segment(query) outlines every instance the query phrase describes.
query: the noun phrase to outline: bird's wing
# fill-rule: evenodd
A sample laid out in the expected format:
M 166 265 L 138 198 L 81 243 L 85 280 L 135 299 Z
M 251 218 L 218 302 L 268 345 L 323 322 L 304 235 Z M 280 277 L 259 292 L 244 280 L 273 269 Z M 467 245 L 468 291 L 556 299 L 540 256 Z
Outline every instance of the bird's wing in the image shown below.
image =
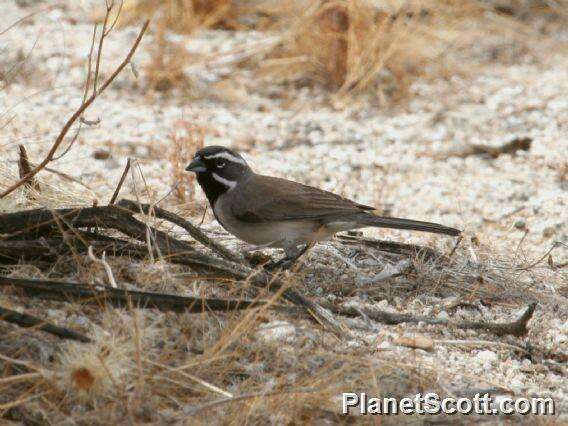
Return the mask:
M 360 212 L 374 209 L 374 207 L 359 204 L 330 192 L 284 179 L 259 175 L 254 175 L 233 193 L 232 214 L 241 221 L 253 223 L 292 220 L 324 218 L 330 216 L 341 215 Z

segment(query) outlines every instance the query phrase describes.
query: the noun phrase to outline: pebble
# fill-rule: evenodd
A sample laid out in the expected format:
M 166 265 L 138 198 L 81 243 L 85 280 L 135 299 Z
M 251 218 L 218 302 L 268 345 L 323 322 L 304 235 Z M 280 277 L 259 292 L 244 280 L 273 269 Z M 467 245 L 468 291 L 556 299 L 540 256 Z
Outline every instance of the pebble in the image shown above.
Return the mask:
M 266 342 L 271 342 L 282 341 L 289 342 L 295 340 L 296 330 L 295 326 L 288 322 L 284 321 L 273 321 L 268 323 L 260 325 L 258 330 L 255 335 L 258 338 Z
M 499 358 L 497 354 L 495 352 L 487 350 L 480 351 L 482 352 L 477 353 L 476 358 L 479 363 L 486 365 L 494 364 L 498 362 Z

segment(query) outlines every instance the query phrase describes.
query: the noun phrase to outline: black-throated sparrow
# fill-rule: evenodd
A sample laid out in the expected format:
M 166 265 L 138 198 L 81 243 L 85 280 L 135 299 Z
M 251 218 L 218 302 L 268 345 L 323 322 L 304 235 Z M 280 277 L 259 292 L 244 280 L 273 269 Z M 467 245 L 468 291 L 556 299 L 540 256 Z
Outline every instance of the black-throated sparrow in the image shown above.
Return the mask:
M 337 232 L 366 227 L 378 227 L 413 230 L 457 236 L 462 232 L 453 228 L 434 223 L 389 217 L 381 217 L 369 212 L 375 208 L 357 203 L 330 192 L 284 179 L 256 174 L 239 154 L 227 148 L 219 146 L 208 146 L 198 151 L 186 170 L 197 173 L 197 180 L 207 197 L 217 220 L 225 229 L 238 238 L 259 247 L 279 247 L 285 250 L 287 257 L 294 257 L 298 252 L 298 246 L 328 239 Z

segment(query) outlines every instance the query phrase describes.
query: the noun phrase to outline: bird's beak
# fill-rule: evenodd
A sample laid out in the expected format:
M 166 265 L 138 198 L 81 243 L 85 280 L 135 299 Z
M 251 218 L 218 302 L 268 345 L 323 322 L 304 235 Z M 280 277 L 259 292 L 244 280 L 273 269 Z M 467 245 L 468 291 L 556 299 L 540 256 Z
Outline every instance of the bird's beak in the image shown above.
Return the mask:
M 189 164 L 185 170 L 191 172 L 199 173 L 201 172 L 205 172 L 207 169 L 204 163 L 198 158 L 196 158 Z

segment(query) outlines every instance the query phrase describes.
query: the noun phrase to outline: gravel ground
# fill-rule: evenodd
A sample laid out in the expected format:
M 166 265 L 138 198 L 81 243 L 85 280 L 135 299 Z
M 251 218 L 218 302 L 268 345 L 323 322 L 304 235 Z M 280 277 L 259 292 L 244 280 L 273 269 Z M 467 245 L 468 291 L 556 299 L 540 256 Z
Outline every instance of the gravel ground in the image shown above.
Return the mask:
M 85 128 L 73 149 L 52 167 L 81 180 L 90 190 L 47 173 L 40 174 L 40 182 L 52 195 L 37 203 L 56 207 L 90 204 L 94 198 L 103 203 L 111 196 L 128 156 L 137 158 L 154 202 L 167 194 L 172 185 L 172 164 L 167 155 L 172 131 L 182 120 L 202 127 L 206 144 L 221 144 L 240 150 L 257 172 L 289 178 L 339 193 L 397 216 L 438 222 L 465 230 L 464 253 L 475 260 L 526 265 L 541 257 L 555 241 L 568 242 L 568 57 L 559 53 L 542 54 L 538 61 L 528 55 L 506 62 L 478 66 L 475 72 L 445 80 L 422 81 L 412 85 L 409 103 L 382 109 L 364 100 L 342 107 L 330 106 L 329 95 L 320 88 L 297 88 L 286 85 L 269 85 L 252 77 L 251 72 L 240 68 L 231 82 L 211 86 L 233 70 L 229 67 L 214 69 L 188 65 L 193 90 L 176 89 L 167 95 L 147 90 L 143 73 L 154 34 L 148 34 L 134 60 L 140 76 L 127 69 L 86 115 L 89 120 L 101 119 L 99 124 Z M 31 159 L 41 159 L 70 112 L 81 101 L 85 59 L 93 30 L 80 7 L 66 5 L 31 18 L 0 37 L 0 66 L 5 70 L 18 59 L 25 58 L 20 70 L 0 93 L 0 179 L 0 189 L 16 177 L 17 144 L 24 144 Z M 361 334 L 382 351 L 392 351 L 393 357 L 428 366 L 440 372 L 440 379 L 447 388 L 495 386 L 518 395 L 553 396 L 568 422 L 568 377 L 565 366 L 536 364 L 499 345 L 466 345 L 438 344 L 433 351 L 414 350 L 393 343 L 400 334 L 418 333 L 436 340 L 496 340 L 490 334 L 442 329 L 434 326 L 377 326 Z M 528 337 L 503 342 L 528 342 L 558 353 L 568 354 L 568 332 L 567 271 L 550 269 L 545 263 L 534 271 L 512 277 L 528 290 L 558 295 L 557 312 L 538 309 Z M 471 318 L 471 308 L 445 309 L 460 296 L 416 292 L 386 298 L 379 307 L 442 317 Z M 177 38 L 192 52 L 211 54 L 262 38 L 257 34 L 202 31 L 193 38 Z M 477 156 L 447 158 L 446 153 L 460 151 L 472 143 L 498 146 L 521 136 L 533 139 L 530 151 L 488 159 Z M 453 242 L 443 237 L 386 230 L 365 230 L 365 235 L 425 245 L 444 251 L 452 250 Z M 136 28 L 118 29 L 105 46 L 103 78 L 122 57 L 136 36 Z M 500 321 L 516 317 L 523 306 L 516 303 L 487 306 L 475 300 L 476 317 Z M 2 11 L 1 28 L 23 16 L 29 10 L 9 1 Z M 0 201 L 0 212 L 35 204 L 19 194 Z M 317 276 L 320 266 L 307 265 L 310 290 L 316 294 L 327 293 L 326 283 L 309 277 Z M 276 334 L 264 338 L 281 340 L 293 345 L 294 325 L 283 323 Z M 318 246 L 307 263 L 319 263 L 337 246 L 331 243 Z M 568 263 L 568 250 L 563 245 L 551 253 L 555 264 Z M 323 268 L 345 267 L 342 256 L 324 262 Z M 214 231 L 222 231 L 208 212 L 204 228 Z M 198 208 L 193 210 L 198 220 L 206 200 L 197 189 Z M 165 207 L 188 212 L 169 197 L 163 202 Z M 136 188 L 129 179 L 122 194 L 131 197 Z M 108 159 L 94 159 L 100 149 L 111 153 Z M 350 303 L 364 303 L 363 299 L 352 297 Z M 372 267 L 359 273 L 372 274 Z

